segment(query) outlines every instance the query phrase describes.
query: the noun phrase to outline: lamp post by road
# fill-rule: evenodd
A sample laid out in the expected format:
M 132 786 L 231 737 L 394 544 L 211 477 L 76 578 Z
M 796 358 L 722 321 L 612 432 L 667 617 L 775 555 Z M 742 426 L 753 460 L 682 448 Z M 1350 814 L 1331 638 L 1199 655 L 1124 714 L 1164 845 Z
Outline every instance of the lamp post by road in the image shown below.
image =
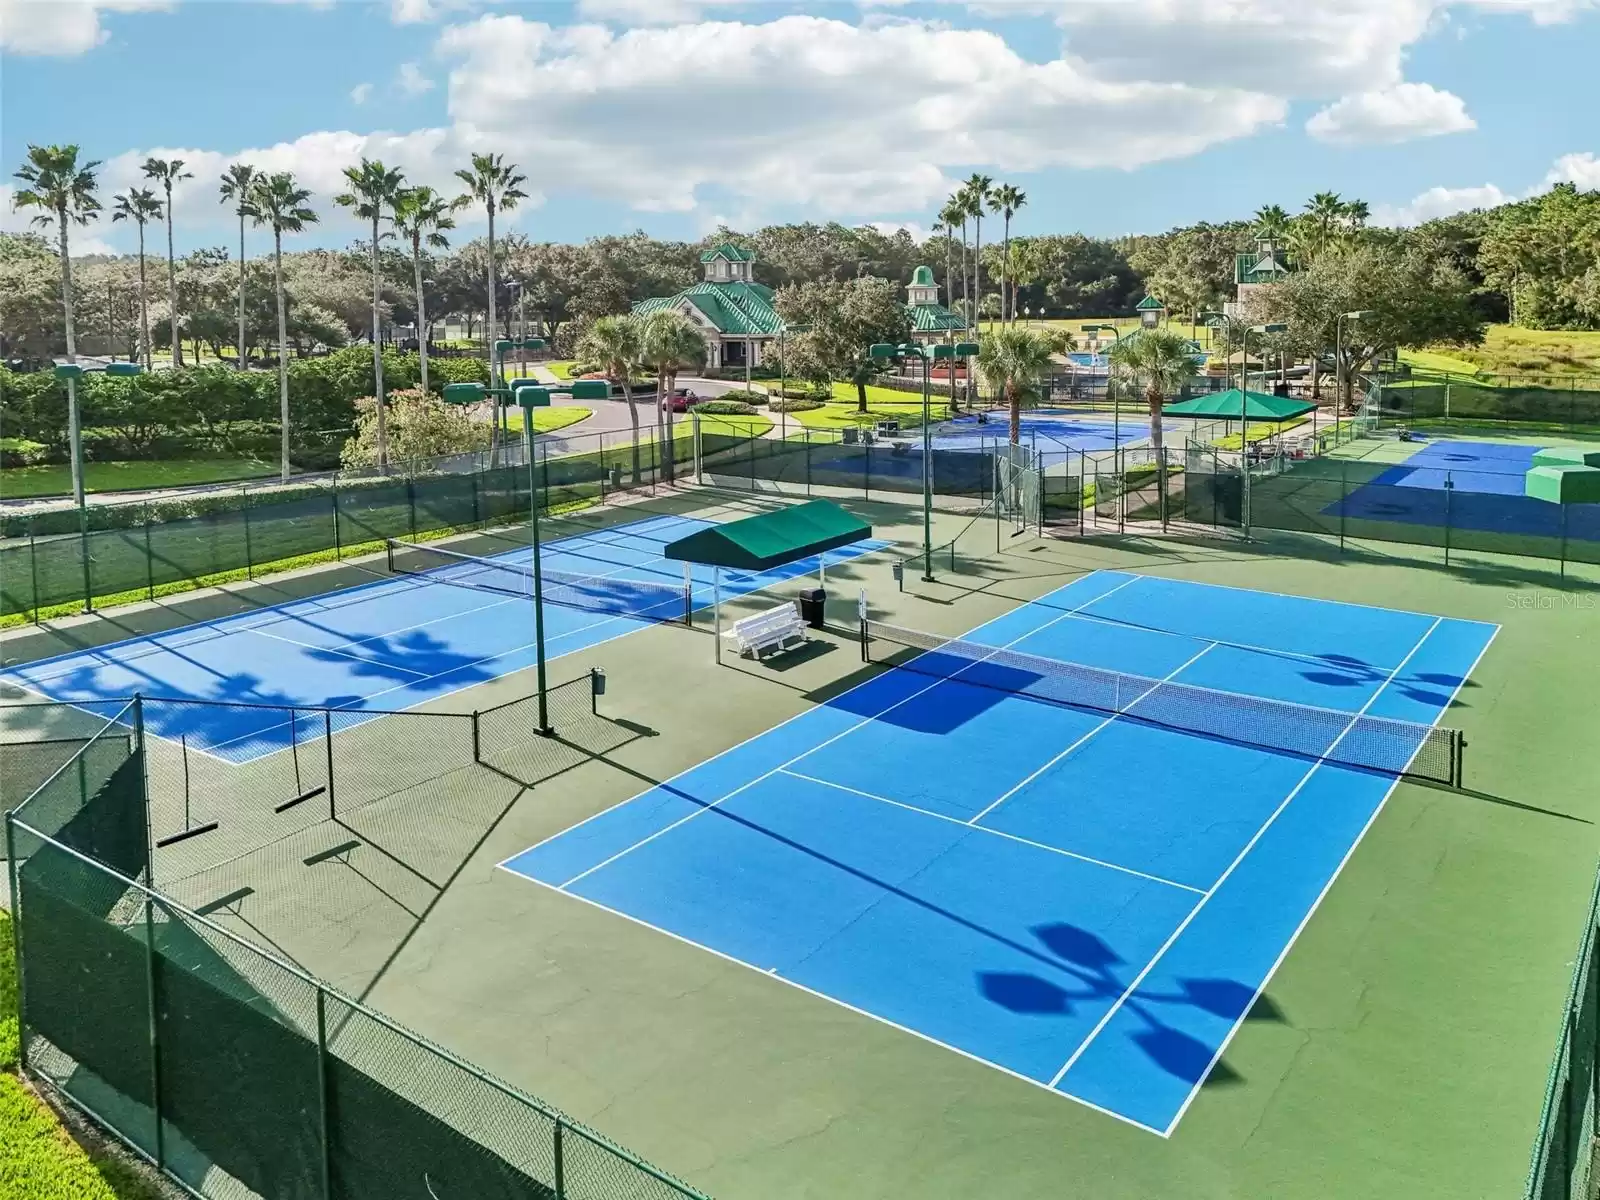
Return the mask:
M 1343 323 L 1347 320 L 1354 322 L 1373 315 L 1372 310 L 1357 310 L 1338 314 L 1336 318 L 1336 348 L 1335 352 L 1336 386 L 1341 410 L 1348 406 L 1345 385 L 1345 373 L 1342 355 L 1342 333 Z M 1340 411 L 1336 410 L 1336 423 L 1341 415 Z
M 923 581 L 933 583 L 931 531 L 932 498 L 931 387 L 930 360 L 947 359 L 953 372 L 955 358 L 967 358 L 978 353 L 977 343 L 938 343 L 933 345 L 930 354 L 928 348 L 916 343 L 875 343 L 870 346 L 869 357 L 879 360 L 914 358 L 921 364 L 922 389 L 923 479 Z

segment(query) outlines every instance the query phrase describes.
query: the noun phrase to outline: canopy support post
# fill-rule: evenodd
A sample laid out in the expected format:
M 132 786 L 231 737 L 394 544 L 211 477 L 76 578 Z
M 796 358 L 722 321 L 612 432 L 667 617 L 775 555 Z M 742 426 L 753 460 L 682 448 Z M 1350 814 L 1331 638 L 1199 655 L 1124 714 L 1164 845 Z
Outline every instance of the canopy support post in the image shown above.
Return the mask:
M 714 624 L 715 661 L 719 666 L 722 661 L 722 637 L 720 603 L 720 567 L 714 567 L 713 582 L 713 602 Z

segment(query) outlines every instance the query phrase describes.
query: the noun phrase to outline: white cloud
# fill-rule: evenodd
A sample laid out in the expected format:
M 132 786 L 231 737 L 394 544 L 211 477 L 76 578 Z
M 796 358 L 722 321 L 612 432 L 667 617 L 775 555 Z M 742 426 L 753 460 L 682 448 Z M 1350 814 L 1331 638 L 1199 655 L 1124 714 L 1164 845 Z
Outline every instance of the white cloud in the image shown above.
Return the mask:
M 363 82 L 352 88 L 349 94 L 352 102 L 357 105 L 364 105 L 371 97 L 375 86 L 369 82 Z
M 1426 137 L 1472 130 L 1477 127 L 1461 98 L 1423 83 L 1400 83 L 1391 87 L 1347 96 L 1317 112 L 1306 123 L 1306 131 L 1317 140 L 1345 145 L 1390 144 Z
M 1431 220 L 1474 209 L 1489 208 L 1512 201 L 1516 198 L 1493 184 L 1455 188 L 1436 186 L 1418 195 L 1405 205 L 1379 205 L 1374 208 L 1371 220 L 1372 224 L 1382 226 L 1412 226 Z
M 926 241 L 930 235 L 928 229 L 920 223 L 913 221 L 867 221 L 865 225 L 888 237 L 892 237 L 902 230 L 906 231 L 914 241 L 920 244 Z
M 1028 63 L 992 31 L 947 29 L 918 22 L 867 28 L 815 17 L 790 16 L 759 24 L 728 22 L 615 31 L 593 25 L 558 28 L 512 16 L 486 16 L 443 32 L 440 51 L 457 62 L 450 76 L 450 113 L 466 139 L 507 150 L 522 163 L 556 162 L 569 185 L 615 196 L 645 210 L 695 211 L 701 189 L 717 189 L 743 201 L 810 206 L 830 215 L 924 208 L 949 190 L 950 173 L 978 166 L 1021 171 L 1056 165 L 1129 168 L 1193 153 L 1282 119 L 1287 107 L 1277 98 L 1237 89 L 1098 80 L 1071 61 Z
M 433 22 L 453 12 L 466 11 L 482 6 L 483 0 L 390 0 L 391 20 L 397 24 L 411 24 Z
M 1546 187 L 1562 182 L 1573 182 L 1582 190 L 1600 190 L 1600 157 L 1591 152 L 1568 154 L 1557 160 L 1545 177 L 1544 183 Z
M 748 5 L 748 0 L 579 0 L 577 12 L 581 20 L 606 21 L 623 26 L 688 24 L 697 21 L 714 9 Z
M 1489 208 L 1542 194 L 1558 183 L 1574 182 L 1581 190 L 1600 190 L 1600 157 L 1592 152 L 1574 152 L 1563 156 L 1555 162 L 1541 181 L 1520 194 L 1509 193 L 1494 183 L 1454 188 L 1438 186 L 1429 189 L 1402 205 L 1378 205 L 1374 207 L 1372 222 L 1377 225 L 1408 226 L 1474 209 Z
M 418 63 L 414 62 L 404 62 L 398 69 L 397 84 L 402 93 L 410 97 L 418 96 L 434 88 L 435 82 L 424 75 Z
M 171 0 L 0 0 L 0 48 L 15 54 L 72 56 L 86 53 L 100 44 L 109 36 L 100 19 L 102 13 L 159 10 L 171 8 Z

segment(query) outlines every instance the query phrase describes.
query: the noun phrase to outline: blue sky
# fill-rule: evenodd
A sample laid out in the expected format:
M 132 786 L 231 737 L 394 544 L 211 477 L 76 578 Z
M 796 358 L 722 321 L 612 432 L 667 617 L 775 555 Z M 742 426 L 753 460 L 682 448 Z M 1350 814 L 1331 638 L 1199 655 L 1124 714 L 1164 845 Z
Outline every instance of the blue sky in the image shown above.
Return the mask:
M 298 245 L 345 244 L 357 231 L 330 203 L 340 168 L 370 154 L 442 188 L 473 149 L 501 150 L 530 176 L 537 195 L 512 222 L 531 237 L 565 240 L 641 228 L 657 236 L 694 238 L 716 225 L 811 219 L 927 226 L 952 183 L 975 170 L 1021 185 L 1030 197 L 1017 231 L 1121 234 L 1244 215 L 1263 202 L 1294 208 L 1323 188 L 1366 199 L 1383 219 L 1401 223 L 1522 195 L 1562 178 L 1600 188 L 1600 129 L 1587 96 L 1600 52 L 1600 0 L 1139 0 L 985 0 L 981 3 L 740 4 L 722 0 L 592 0 L 531 4 L 436 0 L 330 3 L 313 0 L 0 0 L 0 156 L 10 176 L 29 142 L 78 142 L 103 168 L 108 193 L 137 182 L 137 165 L 150 152 L 185 158 L 197 173 L 176 202 L 181 247 L 229 242 L 230 218 L 216 202 L 215 177 L 236 156 L 297 173 L 315 192 L 326 223 Z M 83 243 L 130 249 L 128 230 L 103 222 L 84 232 Z

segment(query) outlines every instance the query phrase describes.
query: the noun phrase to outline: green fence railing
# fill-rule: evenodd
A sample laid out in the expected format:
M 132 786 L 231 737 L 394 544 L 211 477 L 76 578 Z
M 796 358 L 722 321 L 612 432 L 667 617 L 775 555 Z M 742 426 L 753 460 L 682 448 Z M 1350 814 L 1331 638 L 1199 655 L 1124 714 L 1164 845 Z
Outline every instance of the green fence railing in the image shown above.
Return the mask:
M 548 1104 L 497 1079 L 157 889 L 152 880 L 153 844 L 146 787 L 143 705 L 136 699 L 112 718 L 4 821 L 20 981 L 19 1016 L 23 1067 L 113 1133 L 194 1196 L 384 1200 L 397 1196 L 470 1196 L 477 1200 L 638 1198 L 647 1200 L 705 1200 L 700 1194 Z

